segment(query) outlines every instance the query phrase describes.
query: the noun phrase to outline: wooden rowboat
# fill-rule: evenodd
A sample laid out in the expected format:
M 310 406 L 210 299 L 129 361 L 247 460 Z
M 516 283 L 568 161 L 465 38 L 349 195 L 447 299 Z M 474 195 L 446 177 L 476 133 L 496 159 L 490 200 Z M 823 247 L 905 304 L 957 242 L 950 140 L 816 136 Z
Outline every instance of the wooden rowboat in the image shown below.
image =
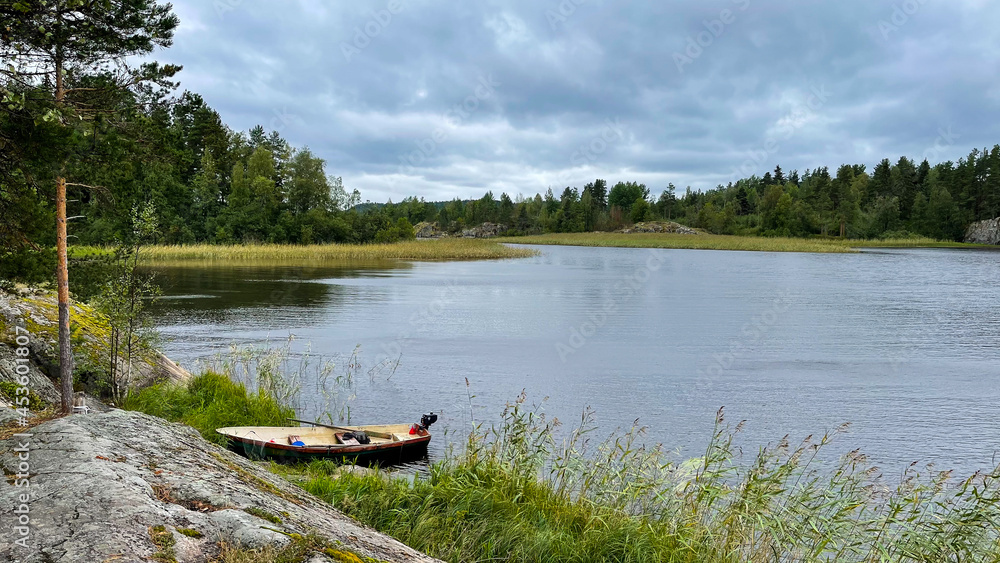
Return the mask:
M 285 462 L 294 462 L 324 459 L 354 463 L 391 464 L 417 460 L 425 456 L 431 436 L 427 429 L 428 424 L 399 424 L 341 427 L 326 426 L 272 427 L 236 427 L 218 428 L 217 432 L 227 437 L 230 450 L 253 459 L 268 459 Z M 370 443 L 361 443 L 353 436 L 359 432 L 366 436 Z

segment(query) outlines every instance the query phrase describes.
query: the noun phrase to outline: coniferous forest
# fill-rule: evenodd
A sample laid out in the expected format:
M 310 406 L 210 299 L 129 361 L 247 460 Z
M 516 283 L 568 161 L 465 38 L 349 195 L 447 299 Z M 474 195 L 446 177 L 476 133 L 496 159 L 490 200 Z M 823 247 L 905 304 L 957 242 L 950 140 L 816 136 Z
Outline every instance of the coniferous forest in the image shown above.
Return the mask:
M 121 57 L 151 53 L 155 47 L 169 47 L 177 18 L 166 8 L 148 2 L 140 20 L 111 22 L 105 31 L 67 29 L 65 37 L 45 31 L 50 14 L 41 8 L 35 13 L 16 2 L 3 4 L 5 21 L 11 21 L 3 35 L 4 59 L 17 62 L 0 71 L 0 211 L 4 218 L 0 231 L 4 267 L 50 262 L 55 241 L 54 218 L 55 178 L 67 178 L 71 244 L 106 245 L 129 236 L 140 213 L 155 220 L 156 244 L 271 242 L 296 244 L 390 242 L 414 237 L 413 225 L 427 221 L 452 234 L 486 222 L 499 224 L 508 235 L 615 230 L 639 221 L 668 220 L 714 233 L 756 236 L 830 236 L 863 239 L 916 236 L 959 241 L 970 223 L 1000 215 L 1000 146 L 973 151 L 957 162 L 917 162 L 906 157 L 882 160 L 870 170 L 863 164 L 771 172 L 707 190 L 638 184 L 627 178 L 597 179 L 583 186 L 552 186 L 543 194 L 485 194 L 479 199 L 427 202 L 417 194 L 396 203 L 361 203 L 362 195 L 336 175 L 337 165 L 259 125 L 248 132 L 233 131 L 199 94 L 178 89 L 179 67 L 149 63 L 122 69 Z M 52 68 L 64 69 L 57 84 Z
M 94 120 L 84 130 L 54 135 L 43 119 L 36 123 L 30 106 L 0 111 L 0 135 L 7 146 L 21 147 L 15 154 L 4 153 L 0 201 L 7 221 L 0 235 L 7 249 L 53 245 L 52 177 L 60 149 L 73 153 L 66 174 L 84 184 L 70 187 L 70 213 L 79 218 L 71 225 L 76 244 L 105 245 L 129 228 L 131 212 L 137 207 L 151 207 L 159 225 L 157 242 L 165 244 L 267 242 L 302 244 L 336 242 L 389 242 L 412 237 L 412 225 L 429 221 L 452 233 L 487 222 L 505 225 L 510 235 L 615 230 L 640 221 L 669 220 L 717 234 L 805 237 L 823 235 L 863 239 L 917 235 L 946 240 L 960 240 L 968 224 L 1000 215 L 1000 146 L 974 151 L 958 162 L 918 163 L 906 157 L 883 160 L 870 170 L 862 163 L 787 172 L 780 169 L 705 191 L 665 186 L 659 190 L 624 178 L 613 184 L 601 178 L 582 186 L 568 186 L 529 196 L 487 193 L 479 199 L 431 203 L 415 195 L 396 203 L 361 203 L 361 194 L 330 172 L 335 167 L 304 147 L 294 147 L 282 137 L 259 126 L 246 133 L 233 131 L 199 95 L 188 92 L 146 101 L 129 114 Z

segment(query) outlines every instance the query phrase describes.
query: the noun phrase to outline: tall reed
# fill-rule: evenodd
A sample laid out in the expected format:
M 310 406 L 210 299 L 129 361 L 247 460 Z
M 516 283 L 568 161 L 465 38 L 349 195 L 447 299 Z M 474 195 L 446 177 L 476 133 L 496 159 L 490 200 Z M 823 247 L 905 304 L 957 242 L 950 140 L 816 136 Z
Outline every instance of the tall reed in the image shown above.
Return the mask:
M 720 410 L 711 442 L 702 458 L 673 462 L 661 448 L 642 446 L 644 429 L 638 425 L 599 441 L 589 411 L 564 441 L 555 439 L 556 423 L 527 405 L 523 395 L 506 409 L 499 425 L 474 430 L 464 451 L 432 466 L 429 476 L 411 480 L 380 476 L 332 475 L 329 464 L 308 466 L 299 478 L 304 487 L 364 522 L 430 554 L 451 561 L 647 561 L 696 562 L 1000 562 L 1000 469 L 956 481 L 947 473 L 911 466 L 897 483 L 889 483 L 861 452 L 851 452 L 829 467 L 820 454 L 844 428 L 794 444 L 786 438 L 745 460 L 733 443 L 743 424 L 729 425 Z
M 530 249 L 512 248 L 493 241 L 474 239 L 440 239 L 425 241 L 408 241 L 389 244 L 330 244 L 305 246 L 269 244 L 152 246 L 143 249 L 142 259 L 148 263 L 207 262 L 232 263 L 302 263 L 367 263 L 400 260 L 427 261 L 442 260 L 474 260 L 519 258 L 532 256 L 538 253 Z M 95 252 L 100 249 L 80 249 L 80 252 Z

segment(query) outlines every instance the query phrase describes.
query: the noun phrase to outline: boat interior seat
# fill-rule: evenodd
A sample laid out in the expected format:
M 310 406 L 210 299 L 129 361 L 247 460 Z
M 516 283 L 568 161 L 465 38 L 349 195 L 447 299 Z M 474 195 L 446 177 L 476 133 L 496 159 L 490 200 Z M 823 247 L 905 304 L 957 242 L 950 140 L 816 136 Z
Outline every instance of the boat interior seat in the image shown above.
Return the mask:
M 357 439 L 353 438 L 345 438 L 343 433 L 337 433 L 336 436 L 337 441 L 339 444 L 355 446 L 360 445 L 360 443 Z

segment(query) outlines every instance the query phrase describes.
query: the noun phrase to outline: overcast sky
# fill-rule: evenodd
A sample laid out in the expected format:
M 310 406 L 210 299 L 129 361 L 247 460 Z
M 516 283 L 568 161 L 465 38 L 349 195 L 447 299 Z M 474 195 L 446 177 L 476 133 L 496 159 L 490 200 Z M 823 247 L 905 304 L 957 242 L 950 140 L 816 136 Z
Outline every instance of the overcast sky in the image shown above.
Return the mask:
M 956 160 L 973 148 L 1000 143 L 1000 2 L 985 0 L 668 0 L 653 2 L 582 0 L 433 1 L 415 0 L 173 0 L 181 21 L 173 47 L 156 58 L 184 65 L 181 87 L 202 94 L 232 128 L 245 131 L 259 123 L 327 160 L 327 170 L 374 202 L 416 195 L 431 200 L 480 197 L 486 190 L 529 195 L 597 179 L 643 181 L 655 194 L 671 183 L 706 190 L 737 175 L 763 174 L 780 164 L 785 171 L 853 163 L 873 164 L 885 156 Z

